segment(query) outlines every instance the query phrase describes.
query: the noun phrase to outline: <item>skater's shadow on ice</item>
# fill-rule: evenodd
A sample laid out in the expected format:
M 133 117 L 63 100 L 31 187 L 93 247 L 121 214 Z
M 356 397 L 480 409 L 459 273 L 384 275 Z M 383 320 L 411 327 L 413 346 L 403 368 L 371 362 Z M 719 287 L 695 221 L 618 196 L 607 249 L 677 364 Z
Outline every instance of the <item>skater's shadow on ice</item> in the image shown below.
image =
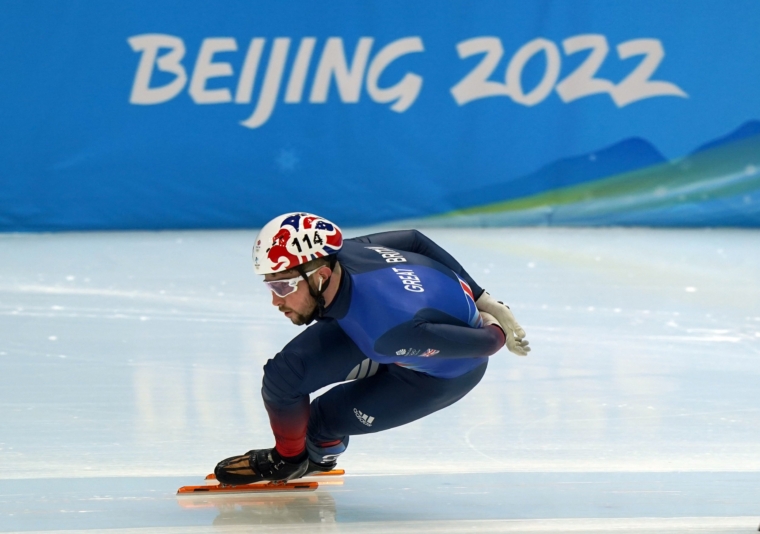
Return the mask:
M 336 505 L 334 498 L 327 492 L 319 491 L 315 492 L 281 495 L 281 494 L 230 495 L 179 498 L 178 502 L 183 509 L 203 509 L 216 508 L 219 513 L 213 522 L 213 526 L 232 525 L 310 523 L 335 523 Z

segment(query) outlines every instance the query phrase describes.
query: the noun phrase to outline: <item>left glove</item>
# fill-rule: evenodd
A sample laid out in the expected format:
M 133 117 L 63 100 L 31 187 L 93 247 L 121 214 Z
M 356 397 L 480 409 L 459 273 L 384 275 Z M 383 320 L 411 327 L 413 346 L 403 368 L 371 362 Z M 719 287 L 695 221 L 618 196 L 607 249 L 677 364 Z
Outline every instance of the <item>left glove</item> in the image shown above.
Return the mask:
M 478 310 L 493 317 L 506 335 L 506 345 L 509 351 L 519 356 L 526 356 L 530 349 L 528 340 L 525 337 L 525 331 L 517 322 L 510 308 L 501 302 L 494 299 L 491 295 L 484 291 L 476 302 Z M 489 325 L 488 318 L 484 316 L 484 322 Z

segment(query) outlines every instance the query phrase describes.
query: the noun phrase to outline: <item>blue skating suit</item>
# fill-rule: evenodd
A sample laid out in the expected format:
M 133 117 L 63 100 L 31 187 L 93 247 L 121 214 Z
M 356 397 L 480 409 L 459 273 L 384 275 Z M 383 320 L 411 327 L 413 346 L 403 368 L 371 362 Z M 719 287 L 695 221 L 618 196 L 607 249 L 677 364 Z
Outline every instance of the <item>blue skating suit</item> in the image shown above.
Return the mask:
M 372 433 L 403 425 L 441 409 L 459 400 L 477 385 L 485 372 L 488 357 L 504 346 L 504 333 L 494 326 L 483 328 L 474 301 L 484 292 L 453 257 L 421 233 L 412 230 L 369 235 L 345 241 L 337 257 L 343 272 L 337 294 L 322 317 L 296 337 L 265 365 L 262 393 L 279 453 L 286 458 L 307 454 L 315 462 L 332 461 L 347 448 L 349 435 Z M 310 402 L 310 393 L 337 382 L 346 382 L 336 386 Z
M 484 363 L 485 356 L 479 356 L 487 351 L 488 336 L 479 336 L 480 332 L 466 332 L 461 327 L 480 328 L 482 324 L 471 287 L 450 269 L 435 260 L 413 252 L 402 251 L 359 240 L 347 240 L 338 255 L 338 260 L 345 273 L 336 299 L 326 311 L 325 317 L 334 319 L 367 357 L 374 361 L 385 364 L 393 363 L 437 377 L 450 378 L 461 375 Z

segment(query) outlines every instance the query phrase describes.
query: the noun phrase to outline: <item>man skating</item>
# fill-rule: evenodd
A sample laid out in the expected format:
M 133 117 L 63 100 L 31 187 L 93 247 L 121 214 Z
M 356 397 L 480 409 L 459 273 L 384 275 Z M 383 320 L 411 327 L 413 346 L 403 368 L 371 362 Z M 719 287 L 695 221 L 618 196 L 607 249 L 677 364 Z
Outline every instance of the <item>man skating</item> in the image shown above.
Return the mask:
M 345 240 L 336 224 L 310 213 L 290 213 L 275 218 L 261 229 L 253 249 L 254 267 L 272 292 L 272 303 L 296 325 L 312 324 L 265 365 L 262 394 L 275 439 L 275 448 L 255 450 L 221 461 L 214 472 L 222 484 L 245 484 L 266 480 L 288 480 L 334 469 L 339 455 L 346 450 L 350 435 L 378 432 L 406 424 L 453 404 L 475 387 L 485 373 L 488 358 L 506 344 L 510 351 L 525 356 L 530 349 L 525 334 L 508 308 L 483 291 L 452 256 L 416 230 L 379 233 Z M 347 382 L 334 387 L 310 403 L 309 393 L 338 382 Z

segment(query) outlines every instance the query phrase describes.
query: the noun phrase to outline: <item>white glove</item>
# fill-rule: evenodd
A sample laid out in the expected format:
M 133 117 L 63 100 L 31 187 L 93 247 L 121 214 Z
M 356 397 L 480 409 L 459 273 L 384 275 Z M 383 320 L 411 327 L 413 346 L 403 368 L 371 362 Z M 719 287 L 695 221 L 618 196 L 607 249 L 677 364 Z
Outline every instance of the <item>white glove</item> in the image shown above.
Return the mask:
M 495 324 L 490 319 L 494 319 L 506 334 L 506 345 L 509 351 L 519 356 L 526 356 L 530 350 L 529 343 L 525 338 L 525 331 L 517 322 L 509 307 L 496 300 L 486 292 L 483 292 L 476 302 L 476 306 L 481 313 L 485 324 Z

